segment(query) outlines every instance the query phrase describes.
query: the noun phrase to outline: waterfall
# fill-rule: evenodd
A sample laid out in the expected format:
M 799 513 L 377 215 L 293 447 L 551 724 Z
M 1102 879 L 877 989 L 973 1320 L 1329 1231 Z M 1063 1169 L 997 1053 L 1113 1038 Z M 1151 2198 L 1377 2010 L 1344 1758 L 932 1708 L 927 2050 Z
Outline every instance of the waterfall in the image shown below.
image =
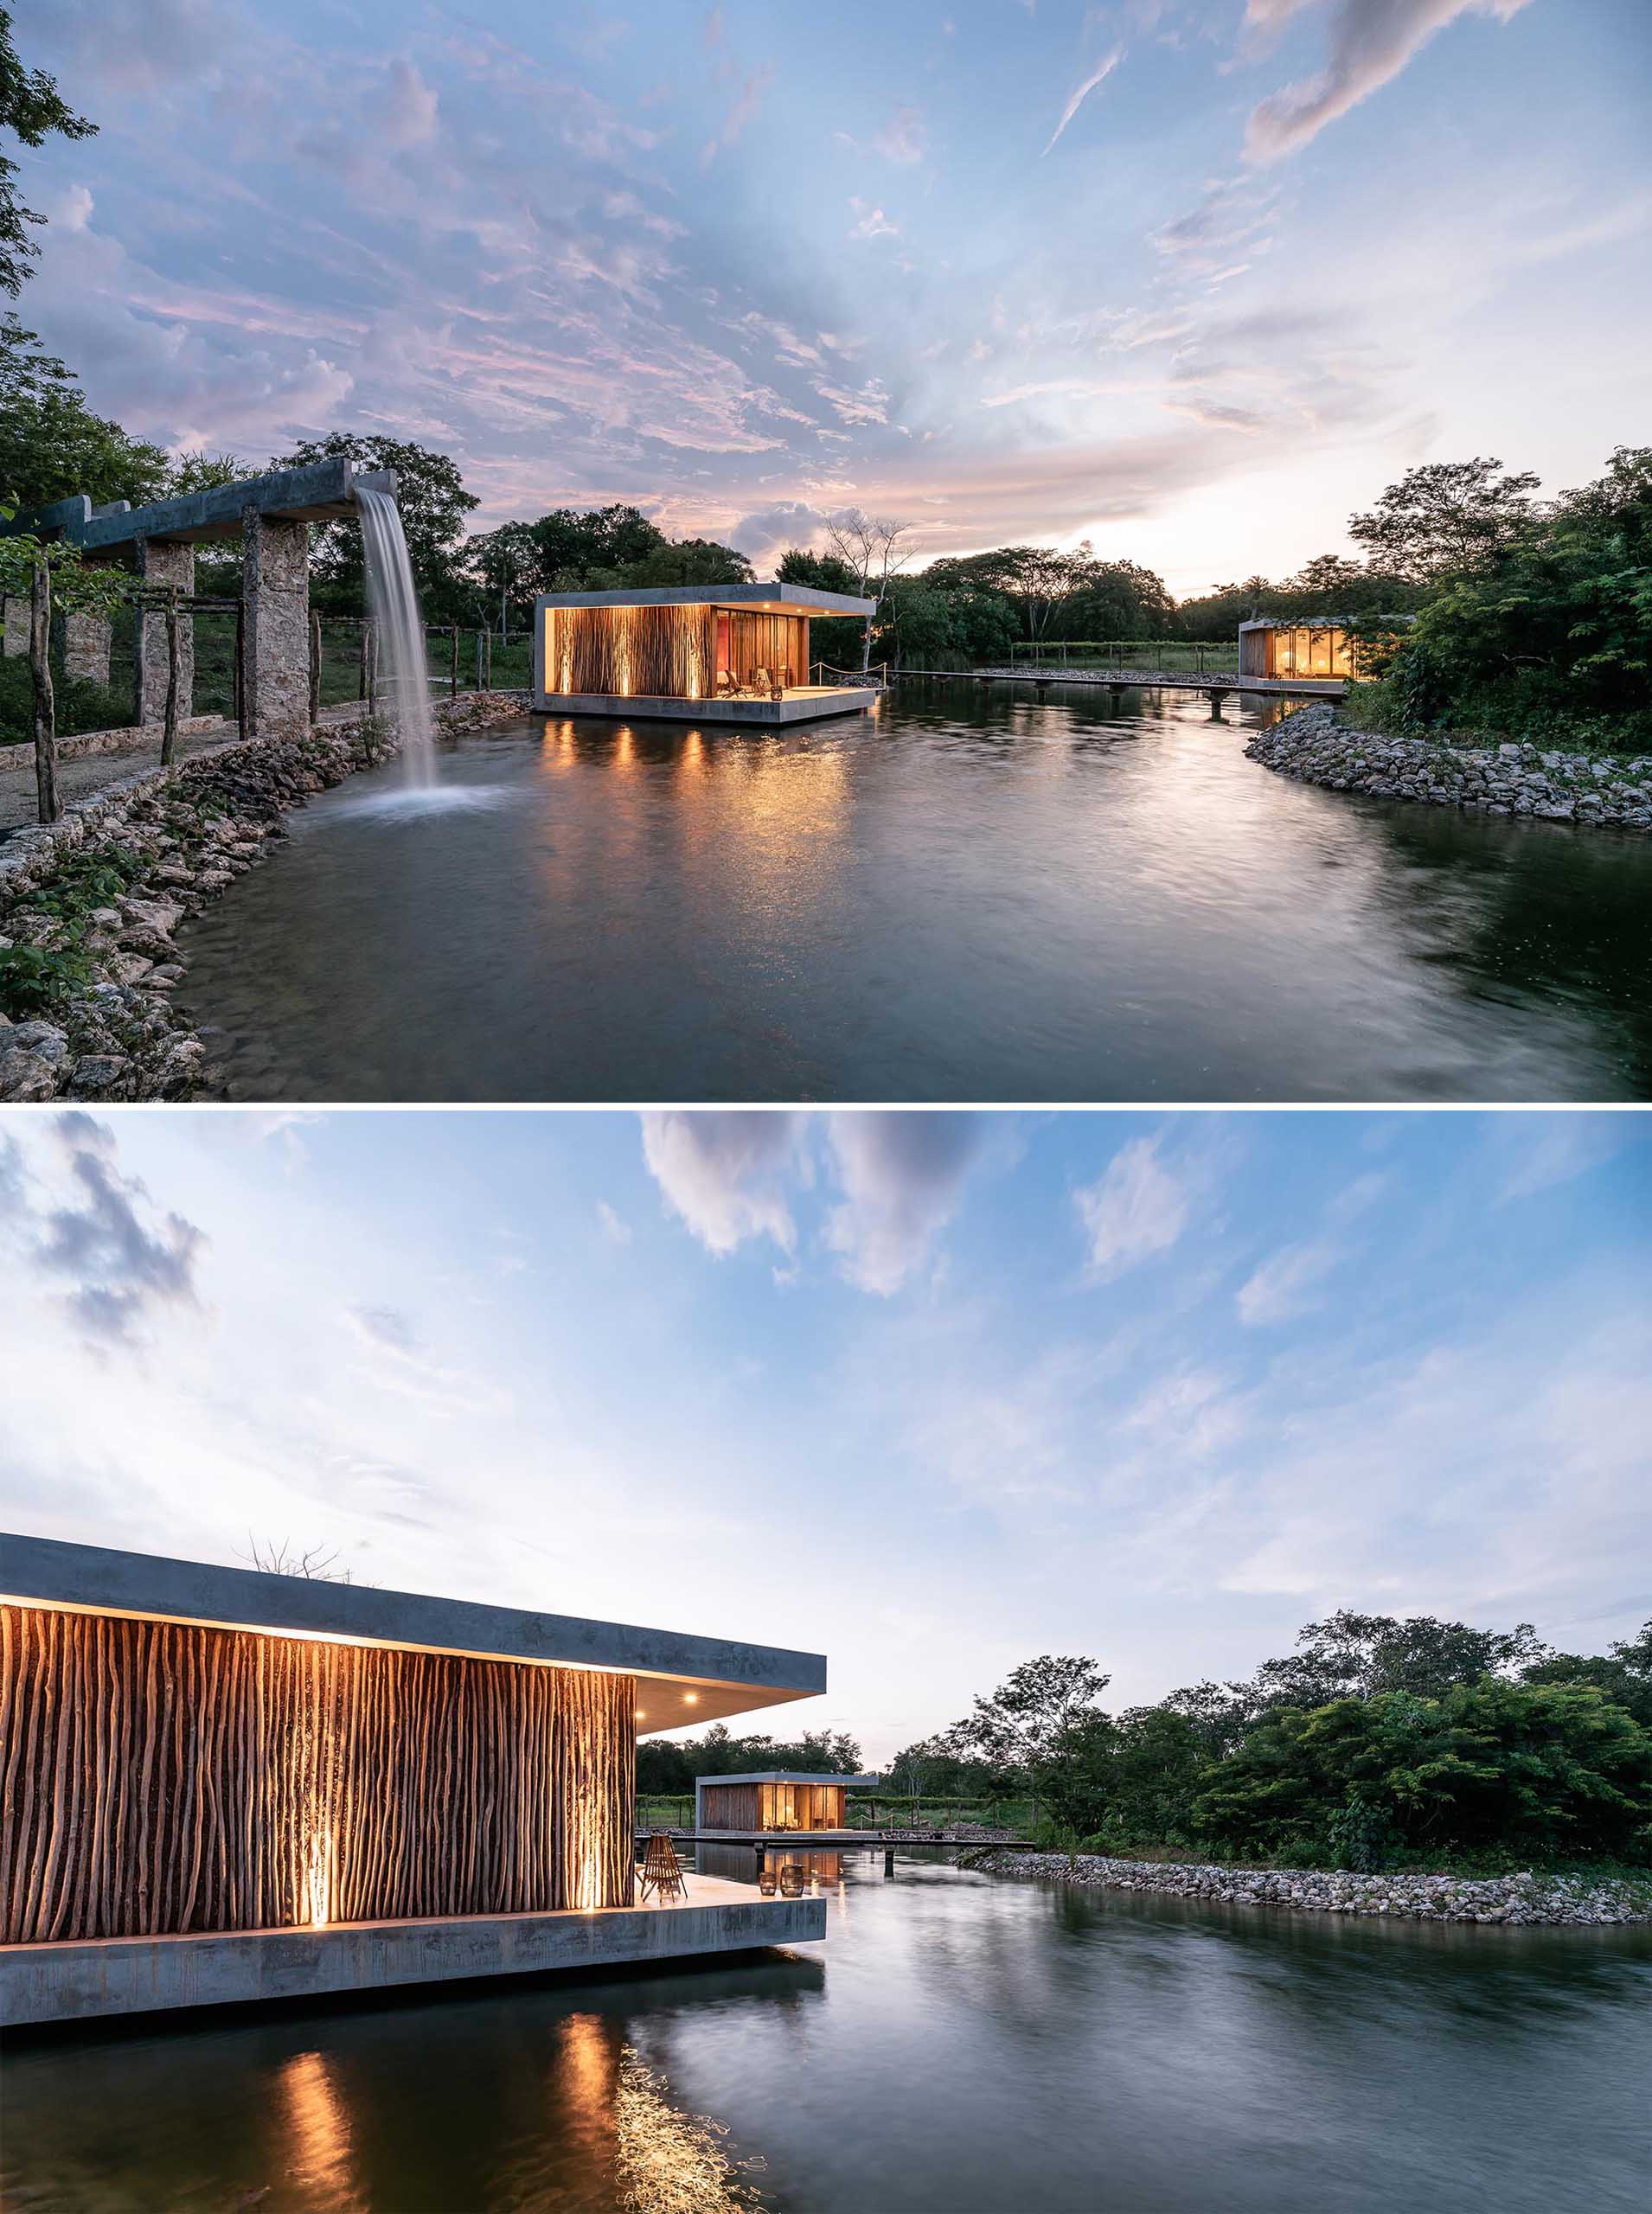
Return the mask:
M 379 650 L 377 688 L 381 698 L 388 693 L 388 710 L 400 732 L 405 783 L 413 788 L 429 788 L 435 782 L 433 730 L 425 637 L 404 531 L 396 500 L 379 490 L 357 483 L 353 494 L 361 514 L 368 602 Z

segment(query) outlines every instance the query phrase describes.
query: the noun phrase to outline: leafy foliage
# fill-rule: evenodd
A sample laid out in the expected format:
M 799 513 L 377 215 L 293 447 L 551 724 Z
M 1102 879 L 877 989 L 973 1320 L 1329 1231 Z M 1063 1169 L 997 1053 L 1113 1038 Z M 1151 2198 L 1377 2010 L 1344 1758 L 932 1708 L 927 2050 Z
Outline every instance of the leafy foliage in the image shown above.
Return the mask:
M 1401 729 L 1457 728 L 1537 737 L 1578 733 L 1592 742 L 1646 743 L 1652 736 L 1652 448 L 1618 448 L 1602 477 L 1560 498 L 1540 517 L 1526 515 L 1521 525 L 1443 582 L 1389 660 L 1373 705 Z
M 972 1760 L 971 1795 L 988 1799 L 1030 1781 L 1054 1838 L 1115 1852 L 1171 1848 L 1368 1871 L 1398 1860 L 1652 1860 L 1652 1625 L 1597 1658 L 1550 1654 L 1527 1623 L 1502 1632 L 1428 1617 L 1392 1618 L 1344 1610 L 1305 1627 L 1292 1654 L 1265 1662 L 1250 1680 L 1180 1690 L 1160 1704 L 1109 1715 L 1097 1703 L 1107 1680 L 1092 1660 L 1043 1659 L 1026 1663 L 952 1730 L 896 1757 L 893 1775 L 909 1764 L 925 1794 L 957 1785 L 943 1761 L 961 1750 Z
M 25 69 L 12 44 L 10 10 L 0 7 L 0 129 L 10 133 L 23 145 L 37 149 L 49 135 L 80 140 L 95 133 L 97 126 L 72 110 L 61 99 L 54 80 L 41 71 Z M 28 233 L 45 220 L 21 202 L 16 193 L 17 165 L 8 157 L 0 157 L 0 288 L 15 298 L 29 272 L 26 266 L 40 251 Z
M 857 1773 L 862 1765 L 860 1745 L 848 1734 L 829 1731 L 805 1732 L 797 1742 L 777 1742 L 767 1735 L 734 1737 L 719 1723 L 700 1737 L 674 1741 L 648 1737 L 637 1747 L 637 1788 L 640 1794 L 682 1794 L 691 1790 L 696 1776 L 738 1774 L 766 1769 L 787 1769 L 824 1775 Z

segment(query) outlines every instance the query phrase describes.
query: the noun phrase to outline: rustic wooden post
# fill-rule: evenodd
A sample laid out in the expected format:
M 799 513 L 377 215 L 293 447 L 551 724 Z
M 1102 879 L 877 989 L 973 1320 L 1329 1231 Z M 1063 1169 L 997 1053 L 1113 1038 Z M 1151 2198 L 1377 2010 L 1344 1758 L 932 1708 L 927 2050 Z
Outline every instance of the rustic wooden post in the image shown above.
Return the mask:
M 39 819 L 44 824 L 56 822 L 61 813 L 56 776 L 55 707 L 49 659 L 51 605 L 49 569 L 42 557 L 34 569 L 31 587 L 29 649 L 34 692 L 34 733 Z
M 308 711 L 310 722 L 312 726 L 317 722 L 321 707 L 321 656 L 322 646 L 320 615 L 312 610 L 310 617 L 310 652 Z
M 370 621 L 363 617 L 360 639 L 358 699 L 365 702 L 368 697 L 369 642 Z
M 459 632 L 458 624 L 451 625 L 450 656 L 450 696 L 457 698 L 459 688 Z
M 483 632 L 485 642 L 485 670 L 483 688 L 490 691 L 492 688 L 491 669 L 491 633 L 490 630 Z
M 176 588 L 169 592 L 165 609 L 165 630 L 168 675 L 164 703 L 163 741 L 160 758 L 163 767 L 173 765 L 178 733 L 181 666 L 181 643 L 178 595 Z
M 377 715 L 377 670 L 378 651 L 377 627 L 372 618 L 368 618 L 364 628 L 363 644 L 367 712 L 369 722 Z

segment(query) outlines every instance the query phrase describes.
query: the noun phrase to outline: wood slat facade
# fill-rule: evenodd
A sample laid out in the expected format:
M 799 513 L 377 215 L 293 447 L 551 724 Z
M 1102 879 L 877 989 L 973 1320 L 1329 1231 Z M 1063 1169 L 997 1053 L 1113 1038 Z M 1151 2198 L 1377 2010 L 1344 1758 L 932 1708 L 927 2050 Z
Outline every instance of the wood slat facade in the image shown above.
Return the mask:
M 752 686 L 759 669 L 772 680 L 796 687 L 809 681 L 809 617 L 717 607 L 707 604 L 546 609 L 545 686 L 550 694 L 702 700 L 715 695 L 719 674 L 728 671 L 741 688 Z
M 5 1943 L 628 1905 L 632 1901 L 636 1691 L 632 1676 L 10 1604 L 0 1607 L 0 1941 Z

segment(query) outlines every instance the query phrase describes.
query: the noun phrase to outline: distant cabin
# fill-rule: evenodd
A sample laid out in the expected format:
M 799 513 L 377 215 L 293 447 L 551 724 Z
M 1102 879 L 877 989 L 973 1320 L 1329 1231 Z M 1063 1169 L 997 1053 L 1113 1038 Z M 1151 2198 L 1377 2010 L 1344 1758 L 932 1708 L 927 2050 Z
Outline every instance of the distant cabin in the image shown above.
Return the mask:
M 1345 618 L 1257 618 L 1240 624 L 1238 634 L 1240 675 L 1278 681 L 1342 681 L 1356 676 L 1355 648 L 1348 637 Z
M 772 1833 L 842 1830 L 846 1826 L 846 1797 L 848 1788 L 871 1788 L 880 1782 L 876 1775 L 842 1776 L 778 1771 L 697 1778 L 695 1783 L 695 1833 Z

